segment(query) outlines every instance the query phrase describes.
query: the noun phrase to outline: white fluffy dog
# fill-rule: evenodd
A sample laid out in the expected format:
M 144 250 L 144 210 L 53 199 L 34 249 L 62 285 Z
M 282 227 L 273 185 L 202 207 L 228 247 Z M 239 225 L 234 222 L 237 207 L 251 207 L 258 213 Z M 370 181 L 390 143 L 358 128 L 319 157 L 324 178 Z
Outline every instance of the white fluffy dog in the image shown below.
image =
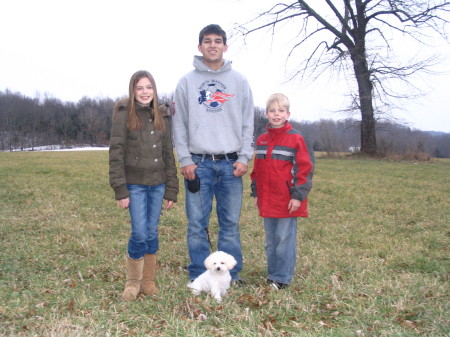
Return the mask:
M 191 288 L 194 295 L 198 295 L 202 292 L 210 294 L 219 302 L 221 302 L 222 297 L 227 291 L 230 286 L 231 280 L 230 270 L 238 263 L 233 256 L 222 251 L 216 251 L 210 255 L 205 259 L 204 264 L 207 270 L 196 278 L 196 279 L 187 285 Z

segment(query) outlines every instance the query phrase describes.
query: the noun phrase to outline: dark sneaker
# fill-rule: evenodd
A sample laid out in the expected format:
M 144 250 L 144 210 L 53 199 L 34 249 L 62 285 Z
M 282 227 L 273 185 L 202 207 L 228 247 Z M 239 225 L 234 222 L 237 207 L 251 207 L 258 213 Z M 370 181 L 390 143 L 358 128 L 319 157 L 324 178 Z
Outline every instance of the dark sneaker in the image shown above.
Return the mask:
M 231 285 L 235 287 L 242 287 L 246 284 L 245 283 L 242 279 L 237 279 L 239 280 L 233 280 L 231 281 Z
M 286 289 L 288 286 L 288 284 L 281 283 L 273 281 L 268 279 L 267 281 L 270 286 L 272 289 L 277 291 L 282 289 Z

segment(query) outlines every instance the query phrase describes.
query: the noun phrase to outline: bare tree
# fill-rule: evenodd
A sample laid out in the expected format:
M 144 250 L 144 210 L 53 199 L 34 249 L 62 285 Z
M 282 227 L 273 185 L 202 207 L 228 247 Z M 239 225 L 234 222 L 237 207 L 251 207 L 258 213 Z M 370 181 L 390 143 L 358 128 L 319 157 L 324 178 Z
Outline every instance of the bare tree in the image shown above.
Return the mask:
M 350 108 L 359 110 L 361 117 L 360 133 L 361 143 L 361 151 L 367 154 L 377 154 L 376 125 L 377 102 L 380 107 L 390 98 L 403 95 L 389 88 L 388 81 L 393 78 L 408 82 L 411 74 L 428 70 L 439 61 L 437 57 L 431 57 L 403 65 L 393 64 L 391 57 L 385 57 L 375 43 L 381 42 L 384 51 L 389 51 L 394 46 L 388 34 L 398 32 L 419 42 L 426 43 L 428 38 L 427 33 L 437 34 L 445 38 L 445 26 L 449 21 L 445 17 L 450 10 L 450 2 L 442 0 L 325 0 L 318 4 L 317 0 L 312 7 L 305 1 L 300 0 L 290 3 L 279 3 L 249 22 L 236 27 L 245 37 L 256 31 L 270 29 L 275 37 L 275 28 L 292 23 L 298 33 L 288 58 L 301 48 L 308 50 L 306 56 L 291 79 L 298 76 L 312 75 L 319 76 L 327 70 L 350 71 L 354 76 L 356 87 Z M 313 7 L 321 9 L 316 11 Z

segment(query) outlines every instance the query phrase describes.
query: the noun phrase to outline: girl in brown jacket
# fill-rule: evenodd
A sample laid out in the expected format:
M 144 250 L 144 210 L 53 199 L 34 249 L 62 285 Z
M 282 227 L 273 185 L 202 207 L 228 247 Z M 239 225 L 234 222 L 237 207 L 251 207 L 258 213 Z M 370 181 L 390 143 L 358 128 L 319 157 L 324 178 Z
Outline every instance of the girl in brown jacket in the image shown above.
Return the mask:
M 156 254 L 159 248 L 158 235 L 158 225 L 162 207 L 167 210 L 176 202 L 178 191 L 177 171 L 174 157 L 171 133 L 163 111 L 159 106 L 156 85 L 153 77 L 148 71 L 138 71 L 132 75 L 129 85 L 129 98 L 118 101 L 114 107 L 109 154 L 109 168 L 110 185 L 114 190 L 116 199 L 119 207 L 129 210 L 131 221 L 131 233 L 128 244 L 128 252 L 126 261 L 127 279 L 122 298 L 128 301 L 135 300 L 141 289 L 145 295 L 156 295 L 158 291 L 155 282 L 156 260 Z M 163 199 L 167 200 L 163 206 Z

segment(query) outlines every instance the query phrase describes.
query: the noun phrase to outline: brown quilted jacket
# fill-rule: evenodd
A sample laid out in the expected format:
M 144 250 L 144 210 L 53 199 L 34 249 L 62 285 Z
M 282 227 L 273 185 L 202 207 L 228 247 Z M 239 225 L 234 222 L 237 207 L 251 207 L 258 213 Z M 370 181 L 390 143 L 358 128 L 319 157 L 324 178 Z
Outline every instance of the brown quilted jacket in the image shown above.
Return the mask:
M 114 191 L 116 200 L 127 198 L 129 194 L 126 184 L 150 185 L 151 186 L 165 183 L 166 187 L 164 199 L 173 201 L 177 201 L 177 195 L 179 190 L 176 165 L 174 155 L 171 131 L 169 125 L 169 120 L 165 116 L 166 128 L 164 131 L 158 131 L 154 129 L 152 108 L 148 107 L 135 106 L 142 121 L 145 121 L 145 127 L 141 130 L 127 130 L 127 100 L 125 99 L 118 102 L 114 108 L 109 151 L 109 178 L 110 184 Z

